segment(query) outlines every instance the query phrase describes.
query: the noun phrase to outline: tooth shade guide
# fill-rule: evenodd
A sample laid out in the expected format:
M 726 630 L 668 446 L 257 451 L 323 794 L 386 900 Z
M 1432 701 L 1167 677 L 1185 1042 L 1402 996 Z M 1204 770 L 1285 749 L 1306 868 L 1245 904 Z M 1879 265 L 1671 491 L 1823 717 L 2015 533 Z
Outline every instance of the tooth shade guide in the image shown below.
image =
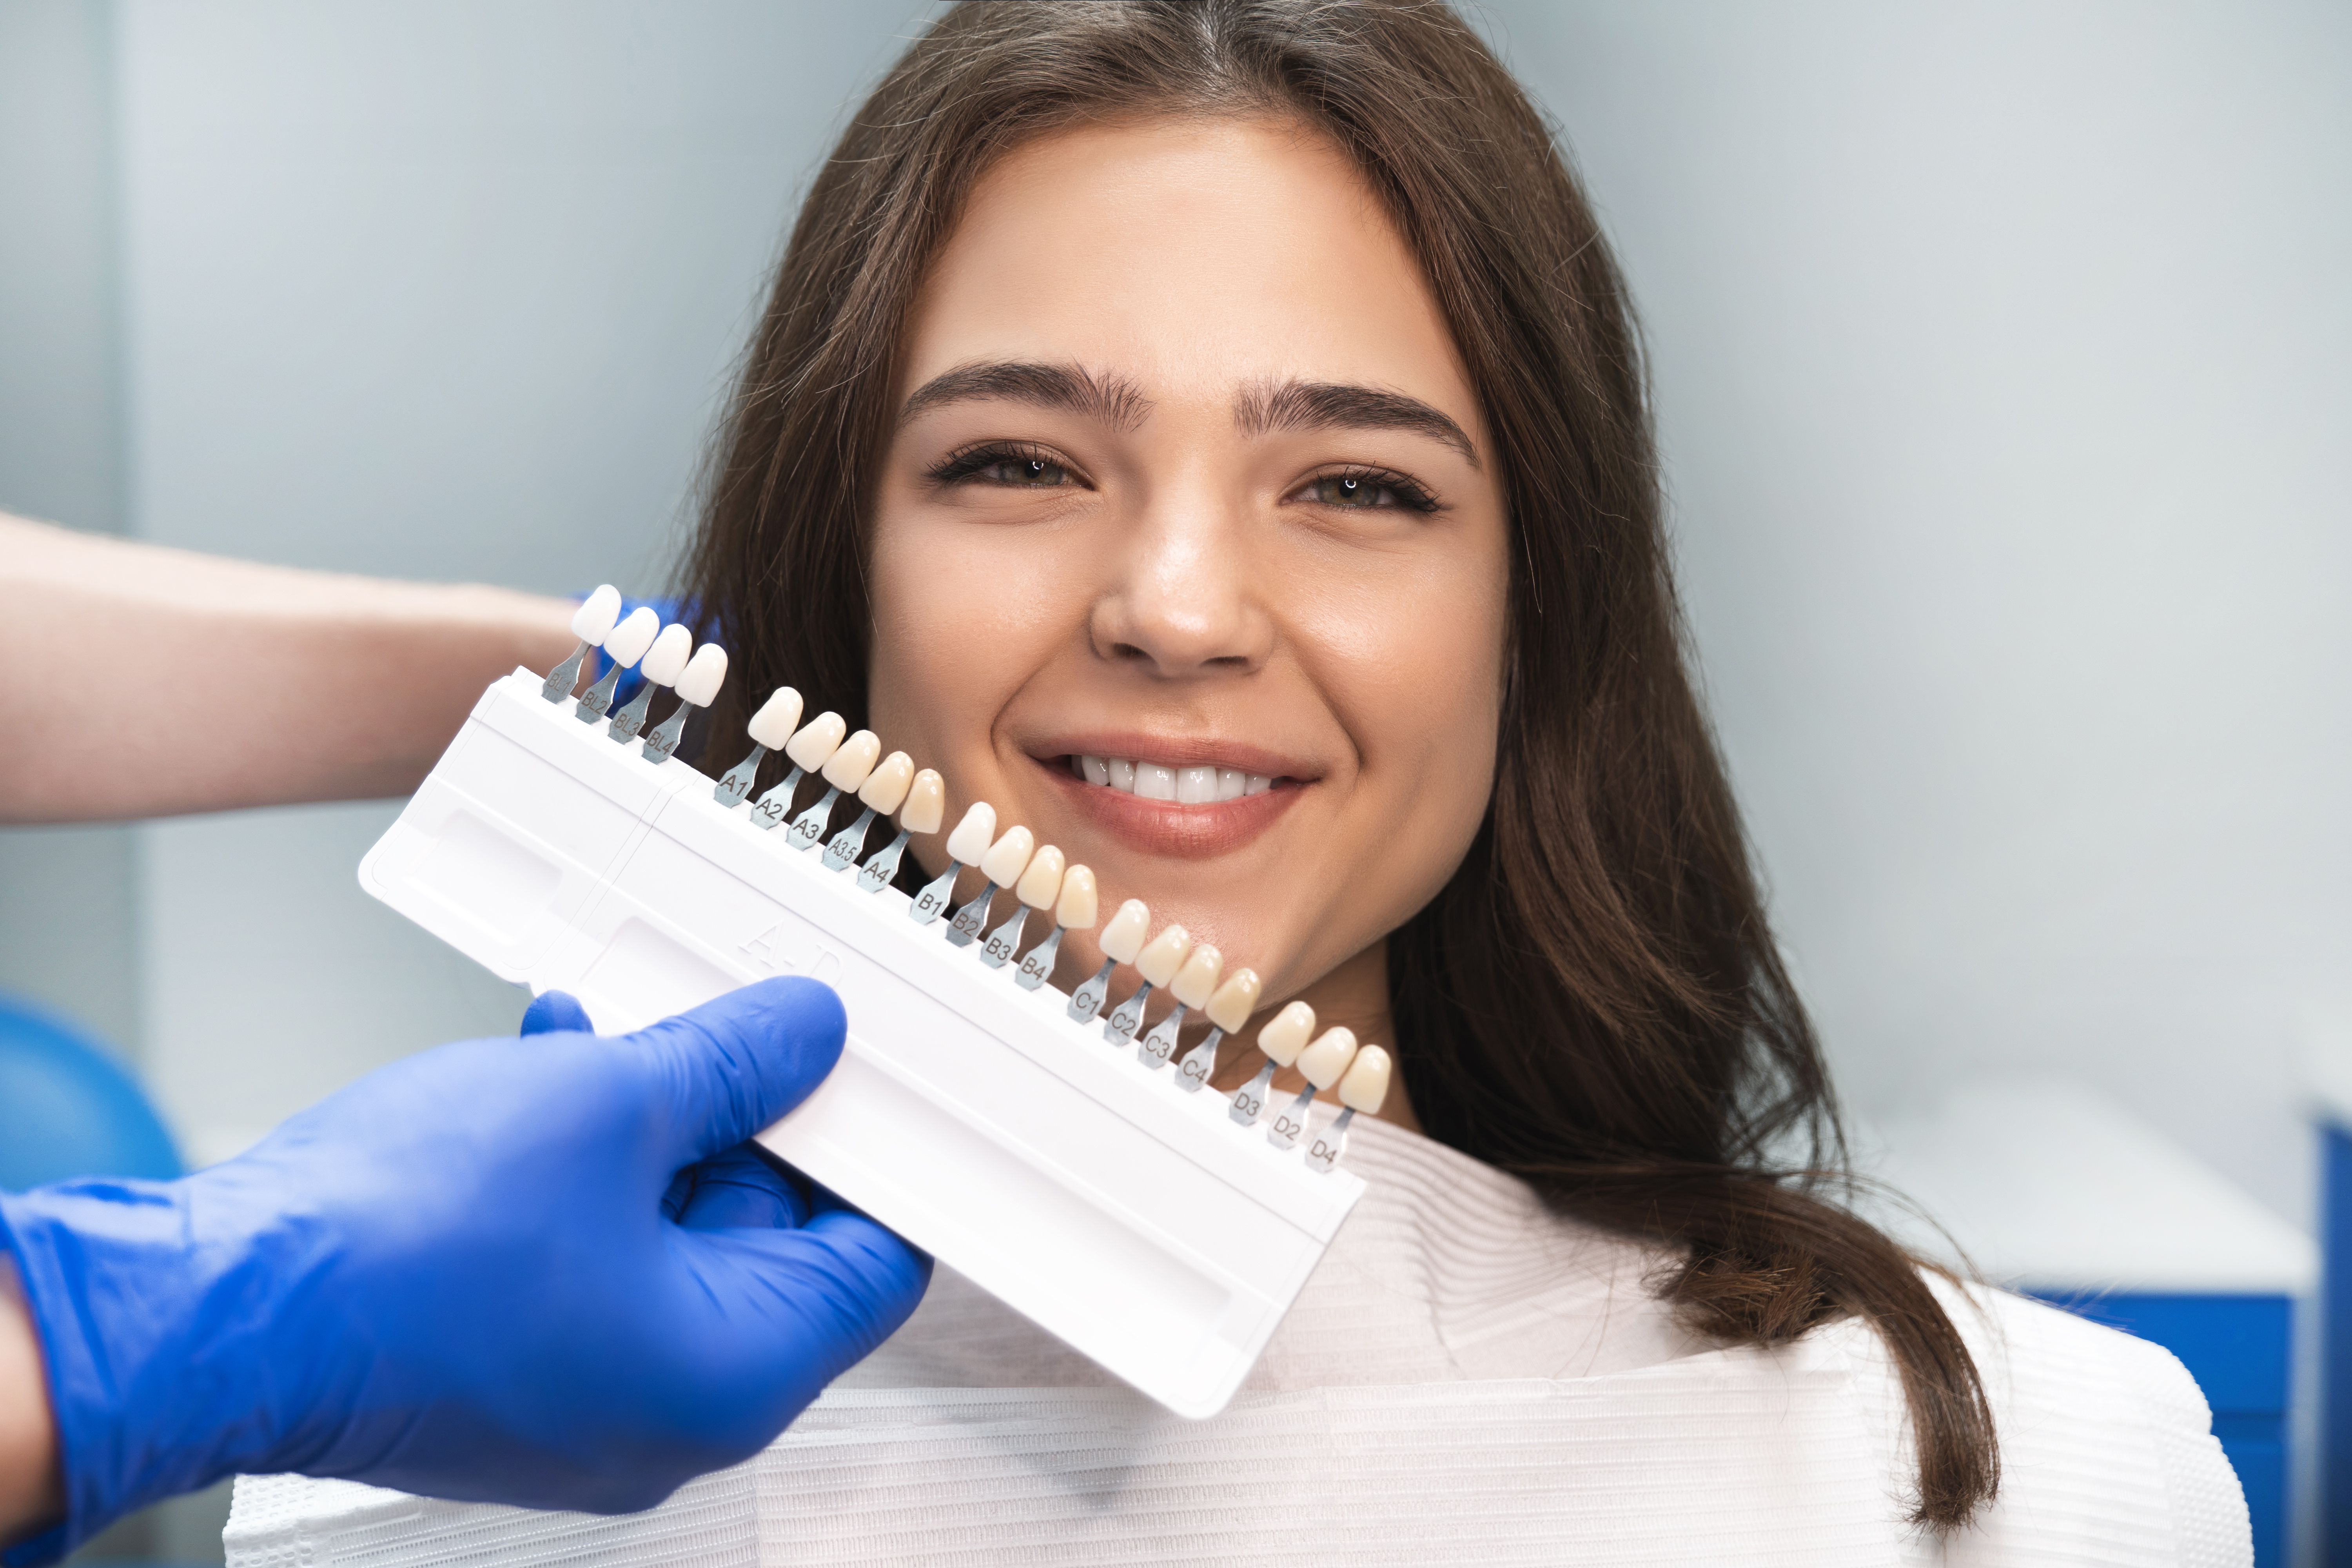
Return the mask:
M 1116 963 L 1125 963 L 1134 962 L 1140 951 L 1149 931 L 1150 910 L 1142 900 L 1130 899 L 1123 902 L 1103 931 L 1098 945 L 1107 958 Z
M 881 753 L 880 740 L 871 730 L 860 730 L 842 742 L 825 761 L 819 771 L 825 782 L 835 789 L 854 792 L 862 786 L 871 773 Z
M 1300 1053 L 1294 1064 L 1316 1091 L 1329 1089 L 1340 1080 L 1357 1053 L 1358 1042 L 1352 1031 L 1343 1026 L 1335 1026 L 1324 1033 Z
M 1056 925 L 1062 928 L 1092 929 L 1097 920 L 1098 898 L 1096 878 L 1090 868 L 1082 864 L 1069 868 L 1064 876 L 1055 904 Z
M 1188 931 L 1180 924 L 1171 923 L 1139 951 L 1131 961 L 1139 972 L 1149 984 L 1156 987 L 1168 986 L 1190 953 L 1194 943 Z
M 1274 1065 L 1290 1066 L 1306 1047 L 1315 1030 L 1316 1017 L 1313 1008 L 1303 1001 L 1295 1000 L 1285 1006 L 1261 1030 L 1258 1039 L 1259 1049 Z
M 747 734 L 755 744 L 768 750 L 782 750 L 788 742 L 798 725 L 803 708 L 803 699 L 794 688 L 782 686 L 774 689 L 747 724 Z
M 1050 909 L 1056 903 L 1065 874 L 1066 857 L 1056 846 L 1047 845 L 1037 849 L 1019 879 L 1014 889 L 1019 901 L 1029 909 Z
M 826 710 L 790 737 L 783 749 L 796 769 L 804 773 L 813 773 L 822 768 L 846 738 L 846 721 L 837 713 Z
M 1255 1010 L 1262 990 L 1262 982 L 1255 971 L 1244 967 L 1234 971 L 1223 980 L 1205 1004 L 1205 1009 L 1216 1033 L 1237 1033 Z
M 1018 882 L 1034 855 L 1035 845 L 1034 833 L 1027 826 L 1016 825 L 1005 831 L 980 859 L 981 869 L 995 887 L 1010 887 Z
M 618 590 L 611 584 L 603 584 L 587 596 L 571 617 L 570 628 L 577 645 L 572 652 L 551 672 L 542 688 L 542 695 L 549 702 L 560 702 L 572 694 L 586 655 L 610 633 L 617 622 L 622 603 Z
M 1338 1096 L 1345 1110 L 1375 1116 L 1380 1111 L 1391 1085 L 1392 1068 L 1390 1054 L 1381 1046 L 1363 1046 L 1338 1084 Z
M 900 826 L 908 833 L 931 834 L 938 831 L 944 818 L 945 794 L 943 778 L 935 770 L 923 769 L 915 775 L 907 799 L 899 810 Z
M 639 661 L 639 672 L 649 683 L 665 688 L 672 687 L 681 677 L 688 664 L 693 645 L 692 634 L 680 623 L 664 626 Z
M 995 837 L 996 816 L 993 807 L 985 802 L 977 802 L 970 806 L 947 841 L 946 850 L 951 859 L 965 865 L 977 865 L 987 853 Z
M 724 649 L 715 644 L 707 643 L 695 649 L 673 688 L 678 700 L 671 714 L 648 736 L 644 744 L 644 757 L 658 764 L 673 755 L 691 710 L 709 705 L 722 685 L 729 663 Z
M 1223 961 L 1221 951 L 1210 943 L 1198 943 L 1192 947 L 1168 984 L 1181 1006 L 1187 1008 L 1203 1008 L 1217 987 L 1222 975 Z
M 898 811 L 908 797 L 915 776 L 911 757 L 904 752 L 894 752 L 876 766 L 856 790 L 861 804 L 879 815 L 887 816 Z
M 656 641 L 661 627 L 658 615 L 649 607 L 642 605 L 630 613 L 604 640 L 603 647 L 617 668 L 635 667 Z

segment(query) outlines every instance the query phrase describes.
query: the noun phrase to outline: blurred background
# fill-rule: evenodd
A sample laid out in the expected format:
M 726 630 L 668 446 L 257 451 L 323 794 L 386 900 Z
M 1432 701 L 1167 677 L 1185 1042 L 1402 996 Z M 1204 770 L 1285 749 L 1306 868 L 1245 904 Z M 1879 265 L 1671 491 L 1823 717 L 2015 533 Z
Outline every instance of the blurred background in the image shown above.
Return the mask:
M 1493 0 L 1469 10 L 1559 123 L 1623 260 L 1649 331 L 1683 586 L 1709 692 L 1795 964 L 1874 1163 L 1941 1212 L 1973 1251 L 2038 1288 L 2300 1298 L 2313 1289 L 2320 1180 L 2311 1097 L 2352 1034 L 2352 830 L 2341 804 L 2352 748 L 2352 12 L 2337 4 L 1613 4 Z M 0 0 L 0 508 L 79 527 L 296 565 L 561 591 L 657 583 L 687 513 L 691 477 L 796 201 L 848 109 L 932 8 L 906 3 Z M 104 1042 L 145 1084 L 186 1163 L 224 1158 L 322 1093 L 407 1050 L 515 1025 L 523 999 L 360 893 L 353 868 L 398 802 L 92 828 L 0 830 L 0 985 Z M 2003 1217 L 2064 1186 L 2153 1253 L 2098 1260 Z M 121 1536 L 108 1552 L 218 1560 L 216 1498 Z

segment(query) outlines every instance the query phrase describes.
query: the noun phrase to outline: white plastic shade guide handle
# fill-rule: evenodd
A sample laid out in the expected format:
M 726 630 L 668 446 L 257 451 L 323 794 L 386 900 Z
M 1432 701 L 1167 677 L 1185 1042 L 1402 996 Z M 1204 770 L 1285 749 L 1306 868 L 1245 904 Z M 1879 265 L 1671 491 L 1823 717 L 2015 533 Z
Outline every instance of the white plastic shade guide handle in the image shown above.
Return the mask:
M 662 628 L 657 615 L 651 608 L 641 605 L 621 621 L 604 639 L 603 647 L 619 667 L 635 666 L 655 643 Z
M 715 699 L 724 680 L 728 667 L 728 656 L 718 645 L 706 643 L 695 650 L 675 682 L 675 694 L 684 702 L 694 707 L 708 707 Z
M 693 645 L 692 634 L 682 624 L 673 624 L 662 628 L 639 661 L 639 672 L 649 682 L 666 688 L 674 686 L 685 670 Z
M 751 719 L 747 727 L 750 739 L 756 744 L 772 751 L 784 749 L 799 721 L 803 710 L 803 699 L 793 688 L 783 686 L 776 689 Z
M 588 596 L 575 611 L 571 622 L 571 629 L 575 638 L 592 645 L 601 645 L 613 631 L 619 620 L 623 599 L 617 588 L 610 584 L 603 584 Z
M 994 808 L 986 802 L 976 802 L 969 808 L 947 841 L 947 852 L 952 860 L 963 865 L 978 865 L 988 853 L 995 832 L 996 819 Z

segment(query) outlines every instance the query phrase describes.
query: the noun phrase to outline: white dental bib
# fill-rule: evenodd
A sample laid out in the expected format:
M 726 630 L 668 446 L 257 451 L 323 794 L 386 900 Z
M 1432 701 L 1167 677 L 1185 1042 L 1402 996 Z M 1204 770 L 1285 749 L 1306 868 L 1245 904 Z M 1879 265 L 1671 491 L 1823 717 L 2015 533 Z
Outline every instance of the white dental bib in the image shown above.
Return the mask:
M 1642 1286 L 1664 1255 L 1550 1215 L 1519 1182 L 1423 1138 L 1359 1118 L 1347 1159 L 1370 1187 L 1232 1405 L 1207 1422 L 1172 1416 L 944 1269 L 914 1320 L 752 1462 L 693 1482 L 658 1509 L 622 1520 L 441 1502 L 345 1482 L 241 1478 L 226 1540 L 230 1564 L 448 1568 L 476 1564 L 1021 1564 L 1106 1563 L 1688 1564 L 2177 1564 L 2217 1568 L 2251 1563 L 2245 1509 L 2194 1383 L 2164 1350 L 2005 1293 L 1944 1294 L 1988 1374 L 2002 1443 L 2003 1492 L 1980 1528 L 1940 1544 L 1902 1523 L 1911 1457 L 1900 1387 L 1874 1333 L 1848 1321 L 1776 1351 L 1710 1349 L 1683 1334 Z

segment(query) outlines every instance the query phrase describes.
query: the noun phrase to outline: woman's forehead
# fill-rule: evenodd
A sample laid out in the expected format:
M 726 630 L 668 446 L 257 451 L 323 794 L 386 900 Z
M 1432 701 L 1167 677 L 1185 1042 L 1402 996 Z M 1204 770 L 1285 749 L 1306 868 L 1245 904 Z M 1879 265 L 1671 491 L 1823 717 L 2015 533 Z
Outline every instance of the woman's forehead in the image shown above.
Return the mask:
M 1044 138 L 1008 155 L 979 184 L 909 313 L 899 401 L 944 374 L 969 364 L 1076 365 L 1150 404 L 1194 403 L 1235 408 L 1271 386 L 1381 386 L 1437 408 L 1465 430 L 1475 430 L 1475 405 L 1446 325 L 1410 247 L 1347 157 L 1322 137 L 1284 121 L 1176 121 L 1084 128 Z

